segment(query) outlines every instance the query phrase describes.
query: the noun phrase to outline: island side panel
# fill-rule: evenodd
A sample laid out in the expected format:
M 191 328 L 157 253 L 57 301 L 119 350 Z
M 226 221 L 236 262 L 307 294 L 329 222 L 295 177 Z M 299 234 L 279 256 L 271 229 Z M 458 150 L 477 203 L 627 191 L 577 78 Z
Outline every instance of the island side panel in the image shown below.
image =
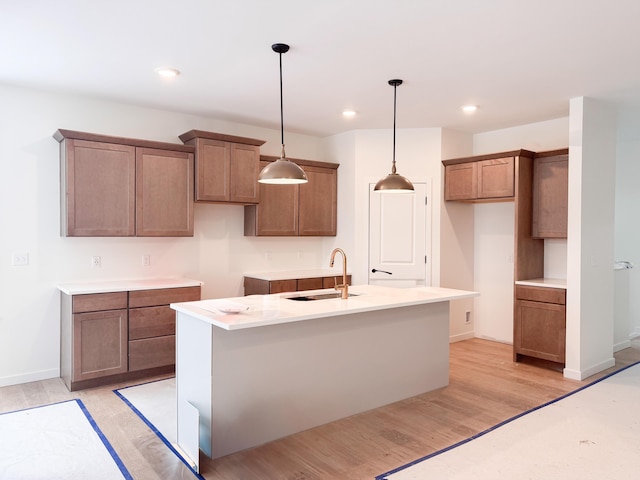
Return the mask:
M 187 437 L 193 429 L 193 425 L 186 425 L 187 419 L 193 418 L 189 411 L 189 403 L 199 411 L 199 424 L 200 448 L 207 456 L 211 456 L 212 390 L 211 374 L 212 348 L 212 332 L 214 327 L 210 324 L 197 319 L 181 312 L 176 312 L 176 364 L 177 416 L 177 444 L 182 447 L 181 443 L 189 444 Z M 192 460 L 198 464 L 198 458 Z
M 214 327 L 212 355 L 213 380 L 212 391 L 213 418 L 211 437 L 213 459 L 313 427 L 448 385 L 449 348 L 448 329 L 449 301 L 434 303 L 317 319 L 293 323 L 230 331 Z

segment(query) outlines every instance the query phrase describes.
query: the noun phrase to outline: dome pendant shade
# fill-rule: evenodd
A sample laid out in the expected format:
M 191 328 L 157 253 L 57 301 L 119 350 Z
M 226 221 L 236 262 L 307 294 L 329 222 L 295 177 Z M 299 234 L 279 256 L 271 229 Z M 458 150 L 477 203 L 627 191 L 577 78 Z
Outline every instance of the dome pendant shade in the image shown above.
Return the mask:
M 386 193 L 414 193 L 414 188 L 412 182 L 405 177 L 395 173 L 391 173 L 386 176 L 377 182 L 374 188 L 374 191 L 380 191 Z
M 282 54 L 287 52 L 290 48 L 287 44 L 277 43 L 272 45 L 272 50 L 279 54 L 280 74 L 280 102 L 281 124 L 281 145 L 282 143 L 281 157 L 263 168 L 258 177 L 258 182 L 268 184 L 300 184 L 309 182 L 307 176 L 302 168 L 293 162 L 286 159 L 284 144 L 283 104 L 282 71 Z
M 374 191 L 389 193 L 414 193 L 414 187 L 411 181 L 405 177 L 400 175 L 396 171 L 395 149 L 396 141 L 396 92 L 397 86 L 401 85 L 403 81 L 399 79 L 394 79 L 387 82 L 394 87 L 394 110 L 393 133 L 393 156 L 391 173 L 386 176 L 377 182 L 374 188 Z
M 309 182 L 307 176 L 303 169 L 295 163 L 285 158 L 284 147 L 280 158 L 270 163 L 265 167 L 261 171 L 258 178 L 258 183 L 271 184 L 300 184 Z

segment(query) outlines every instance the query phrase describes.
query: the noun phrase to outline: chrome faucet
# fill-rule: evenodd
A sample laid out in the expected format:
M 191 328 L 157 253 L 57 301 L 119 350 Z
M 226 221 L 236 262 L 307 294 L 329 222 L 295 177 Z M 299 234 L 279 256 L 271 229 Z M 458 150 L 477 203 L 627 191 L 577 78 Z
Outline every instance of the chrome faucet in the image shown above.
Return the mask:
M 341 291 L 341 298 L 346 300 L 349 296 L 348 292 L 347 271 L 347 260 L 346 255 L 343 250 L 339 248 L 336 248 L 331 252 L 330 267 L 333 267 L 336 253 L 341 253 L 343 258 L 343 276 L 342 284 L 338 285 L 334 276 L 335 286 L 335 290 Z

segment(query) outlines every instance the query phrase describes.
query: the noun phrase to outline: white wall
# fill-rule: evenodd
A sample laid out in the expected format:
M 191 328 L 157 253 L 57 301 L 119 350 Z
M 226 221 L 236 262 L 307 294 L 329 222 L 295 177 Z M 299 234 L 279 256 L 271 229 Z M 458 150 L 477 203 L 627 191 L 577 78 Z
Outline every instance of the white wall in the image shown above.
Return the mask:
M 628 323 L 628 330 L 632 337 L 640 336 L 640 219 L 638 215 L 638 207 L 640 203 L 640 119 L 637 112 L 623 112 L 619 118 L 617 144 L 615 218 L 615 260 L 630 261 L 635 265 L 634 269 L 615 272 L 616 282 L 627 295 L 621 295 L 620 302 L 616 302 L 616 316 L 620 317 L 622 321 Z
M 175 275 L 204 280 L 203 296 L 212 298 L 242 295 L 242 272 L 269 269 L 313 268 L 328 265 L 321 238 L 255 238 L 243 236 L 243 206 L 197 204 L 195 208 L 195 234 L 193 238 L 64 238 L 59 235 L 59 144 L 51 137 L 58 128 L 127 137 L 179 143 L 178 135 L 190 129 L 199 129 L 266 140 L 261 153 L 279 155 L 279 131 L 68 95 L 56 94 L 0 85 L 0 160 L 2 167 L 0 191 L 0 253 L 0 300 L 3 307 L 0 316 L 0 386 L 59 376 L 59 295 L 55 284 L 73 281 Z M 322 140 L 314 137 L 286 133 L 287 153 L 291 157 L 323 160 Z M 29 252 L 29 266 L 11 266 L 13 252 Z M 102 256 L 102 268 L 92 268 L 89 261 L 92 255 Z M 151 254 L 151 266 L 143 267 L 141 261 L 142 254 Z
M 510 343 L 513 338 L 513 286 L 514 218 L 514 203 L 488 203 L 467 206 L 475 210 L 474 221 L 474 288 L 482 294 L 474 300 L 475 321 L 475 336 Z M 542 151 L 566 148 L 569 144 L 569 117 L 473 135 L 473 156 L 522 149 L 533 151 Z M 545 275 L 562 279 L 566 274 L 566 240 L 557 240 L 549 244 L 545 241 Z
M 616 156 L 616 120 L 614 110 L 604 103 L 588 98 L 581 97 L 570 100 L 569 198 L 568 212 L 567 271 L 567 343 L 565 376 L 580 380 L 613 365 L 614 279 L 613 273 L 615 176 Z
M 464 203 L 443 201 L 441 206 L 440 275 L 440 286 L 474 291 L 474 244 L 473 240 L 474 222 L 473 207 Z M 473 338 L 474 334 L 474 298 L 450 302 L 450 341 L 457 341 Z M 473 138 L 471 134 L 443 129 L 441 141 L 442 160 L 471 156 L 473 147 Z M 441 167 L 440 185 L 444 191 L 444 167 Z M 470 322 L 466 324 L 466 315 L 469 311 Z
M 348 175 L 339 174 L 339 209 L 346 208 L 348 213 L 352 207 L 352 216 L 344 215 L 345 222 L 350 222 L 353 235 L 352 251 L 346 251 L 348 257 L 355 259 L 350 263 L 354 283 L 368 283 L 369 192 L 369 183 L 375 183 L 390 172 L 393 155 L 393 132 L 390 128 L 376 130 L 358 130 L 327 139 L 328 149 L 327 157 L 338 156 L 353 164 Z M 396 131 L 396 160 L 398 173 L 415 182 L 432 183 L 432 201 L 430 206 L 432 217 L 432 231 L 431 240 L 432 250 L 431 279 L 435 286 L 439 280 L 439 254 L 440 217 L 439 212 L 442 195 L 440 187 L 440 129 L 401 129 Z

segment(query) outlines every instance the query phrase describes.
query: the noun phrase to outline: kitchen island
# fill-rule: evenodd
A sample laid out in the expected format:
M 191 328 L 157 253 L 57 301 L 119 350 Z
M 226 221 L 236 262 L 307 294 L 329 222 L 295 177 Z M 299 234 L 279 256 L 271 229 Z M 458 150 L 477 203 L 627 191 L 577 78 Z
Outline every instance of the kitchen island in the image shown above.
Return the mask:
M 194 462 L 198 461 L 198 448 L 208 456 L 216 458 L 310 428 L 448 385 L 449 301 L 479 295 L 475 292 L 427 287 L 404 289 L 362 285 L 350 287 L 350 298 L 311 299 L 335 291 L 331 289 L 268 295 L 260 295 L 172 304 L 177 313 L 176 379 L 178 410 L 178 444 Z M 244 310 L 239 313 L 224 314 L 237 309 Z

